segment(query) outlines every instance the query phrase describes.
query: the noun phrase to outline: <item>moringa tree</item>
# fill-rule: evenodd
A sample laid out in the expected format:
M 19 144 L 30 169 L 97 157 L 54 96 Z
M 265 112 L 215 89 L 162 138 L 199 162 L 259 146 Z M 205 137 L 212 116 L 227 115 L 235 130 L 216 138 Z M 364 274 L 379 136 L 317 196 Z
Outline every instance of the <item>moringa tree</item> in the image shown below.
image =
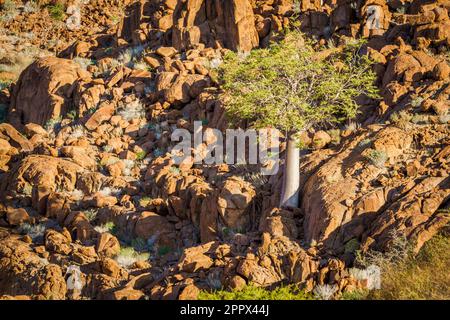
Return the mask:
M 376 77 L 371 68 L 371 62 L 367 56 L 360 54 L 361 41 L 349 42 L 344 46 L 331 50 L 315 51 L 311 43 L 306 40 L 300 32 L 293 31 L 286 34 L 282 42 L 271 44 L 267 49 L 256 49 L 246 55 L 232 52 L 228 53 L 219 69 L 219 81 L 224 90 L 226 111 L 234 119 L 249 119 L 254 127 L 274 127 L 285 133 L 287 138 L 283 184 L 280 207 L 298 207 L 300 175 L 299 168 L 300 155 L 299 144 L 296 137 L 299 132 L 323 125 L 335 124 L 356 116 L 358 111 L 358 106 L 355 101 L 358 96 L 365 95 L 376 98 L 377 89 L 374 84 Z

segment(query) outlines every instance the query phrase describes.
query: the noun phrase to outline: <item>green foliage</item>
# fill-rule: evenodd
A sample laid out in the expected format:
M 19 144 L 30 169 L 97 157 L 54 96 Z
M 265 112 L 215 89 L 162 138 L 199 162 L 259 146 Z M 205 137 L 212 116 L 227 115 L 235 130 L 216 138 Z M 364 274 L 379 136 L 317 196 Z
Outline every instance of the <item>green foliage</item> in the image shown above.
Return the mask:
M 281 42 L 272 44 L 269 48 L 253 50 L 248 54 L 230 52 L 225 57 L 224 62 L 219 69 L 219 77 L 221 85 L 225 92 L 224 99 L 228 114 L 233 119 L 246 119 L 254 122 L 255 127 L 276 127 L 281 130 L 289 132 L 308 128 L 314 125 L 339 122 L 356 116 L 358 107 L 355 101 L 357 97 L 364 94 L 377 99 L 377 90 L 374 84 L 376 77 L 371 68 L 371 62 L 367 56 L 358 54 L 363 42 L 349 42 L 341 52 L 331 54 L 326 59 L 319 58 L 319 52 L 315 51 L 310 43 L 304 39 L 300 32 L 289 32 Z
M 403 111 L 393 113 L 390 117 L 391 122 L 395 124 L 398 127 L 402 129 L 406 129 L 411 121 L 413 117 L 413 116 L 406 111 L 405 110 L 401 110 Z
M 59 116 L 59 117 L 50 119 L 45 123 L 44 128 L 47 130 L 53 130 L 61 123 L 62 119 L 63 118 Z
M 61 3 L 55 3 L 57 4 L 47 6 L 47 9 L 49 13 L 52 18 L 59 21 L 63 21 L 65 16 L 65 8 L 63 4 Z
M 102 227 L 108 231 L 106 232 L 112 233 L 110 234 L 115 234 L 117 230 L 117 228 L 114 223 L 115 222 L 110 221 L 106 223 L 102 226 Z
M 294 285 L 278 287 L 272 290 L 266 289 L 250 285 L 239 291 L 236 290 L 232 291 L 220 290 L 211 292 L 205 291 L 200 291 L 198 298 L 200 300 L 312 300 L 315 298 L 310 294 L 305 292 Z
M 98 210 L 94 209 L 91 209 L 87 210 L 83 212 L 87 219 L 91 222 L 95 220 L 97 216 L 98 212 Z M 109 231 L 109 228 L 108 229 Z

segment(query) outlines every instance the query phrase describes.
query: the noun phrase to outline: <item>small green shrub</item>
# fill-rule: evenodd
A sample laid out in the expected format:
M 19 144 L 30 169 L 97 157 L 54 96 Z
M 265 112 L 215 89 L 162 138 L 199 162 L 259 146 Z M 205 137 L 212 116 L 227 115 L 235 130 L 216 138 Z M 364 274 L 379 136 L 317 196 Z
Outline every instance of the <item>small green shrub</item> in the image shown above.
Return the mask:
M 0 13 L 0 22 L 7 22 L 13 19 L 18 15 L 19 11 L 16 5 L 16 3 L 12 0 L 5 0 L 3 4 L 2 5 Z
M 371 139 L 365 139 L 361 141 L 358 144 L 358 148 L 361 150 L 365 149 L 371 145 L 372 141 Z
M 398 127 L 402 129 L 406 129 L 411 121 L 413 117 L 413 116 L 406 111 L 405 110 L 401 110 L 403 111 L 393 113 L 390 117 L 390 121 L 393 123 Z
M 98 211 L 94 209 L 90 209 L 88 210 L 87 210 L 83 212 L 86 217 L 90 222 L 95 220 L 97 215 Z
M 173 250 L 170 247 L 166 246 L 161 246 L 158 250 L 158 254 L 159 256 L 163 256 L 171 252 Z

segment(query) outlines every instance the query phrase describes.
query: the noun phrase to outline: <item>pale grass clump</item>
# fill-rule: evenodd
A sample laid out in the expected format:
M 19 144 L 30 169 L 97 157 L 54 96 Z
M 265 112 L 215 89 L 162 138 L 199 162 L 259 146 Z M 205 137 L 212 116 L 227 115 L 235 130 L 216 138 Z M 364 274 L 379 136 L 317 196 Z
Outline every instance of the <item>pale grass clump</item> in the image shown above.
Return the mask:
M 140 119 L 145 117 L 145 107 L 139 100 L 135 100 L 130 103 L 126 105 L 122 105 L 119 110 L 118 115 L 119 115 L 124 119 L 128 121 L 130 121 L 134 119 Z
M 444 115 L 440 115 L 438 119 L 441 124 L 446 124 L 450 122 L 450 114 L 442 114 Z
M 104 145 L 103 147 L 103 151 L 107 153 L 112 153 L 114 152 L 114 148 L 110 145 Z
M 98 212 L 98 210 L 94 209 L 89 209 L 84 211 L 83 212 L 83 213 L 90 222 L 94 221 L 96 219 Z
M 17 80 L 22 72 L 35 60 L 35 56 L 32 52 L 23 52 L 14 57 L 14 61 L 10 64 L 0 64 L 0 72 L 4 72 L 12 74 L 14 76 L 14 80 Z
M 360 124 L 354 121 L 348 121 L 350 122 L 346 125 L 345 126 L 345 130 L 347 130 L 351 132 L 353 132 L 359 129 L 360 128 Z

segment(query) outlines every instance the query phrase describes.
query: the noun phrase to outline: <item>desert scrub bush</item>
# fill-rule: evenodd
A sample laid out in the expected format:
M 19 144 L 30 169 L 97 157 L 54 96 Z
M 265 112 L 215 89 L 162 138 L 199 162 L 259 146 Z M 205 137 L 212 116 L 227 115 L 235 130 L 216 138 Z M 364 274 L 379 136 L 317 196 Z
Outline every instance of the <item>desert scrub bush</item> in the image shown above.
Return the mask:
M 124 247 L 126 248 L 121 248 L 120 253 L 116 256 L 115 260 L 116 260 L 118 264 L 125 268 L 129 268 L 130 267 L 135 263 L 139 261 L 148 261 L 150 257 L 149 253 L 146 252 L 142 253 L 137 252 L 133 247 Z
M 360 141 L 357 146 L 359 148 L 357 149 L 363 150 L 367 148 L 372 145 L 372 140 L 370 139 L 364 139 Z
M 384 167 L 387 160 L 387 156 L 385 152 L 383 151 L 373 149 L 369 149 L 366 154 L 365 157 L 369 162 L 379 168 L 383 168 Z
M 346 130 L 352 132 L 358 130 L 360 128 L 360 124 L 354 121 L 350 121 L 346 126 L 345 124 L 344 130 Z
M 74 190 L 70 192 L 70 196 L 76 200 L 78 201 L 82 199 L 84 197 L 84 193 L 83 191 L 78 189 L 74 189 Z
M 105 224 L 94 227 L 94 230 L 100 233 L 104 233 L 108 232 L 115 235 L 117 228 L 113 222 L 109 221 L 110 222 L 106 222 Z
M 93 60 L 91 59 L 79 57 L 76 57 L 72 60 L 79 65 L 82 69 L 87 70 L 87 69 L 90 65 L 94 65 L 95 64 Z
M 248 285 L 239 291 L 237 290 L 230 291 L 224 290 L 210 291 L 200 291 L 198 298 L 200 300 L 313 300 L 314 298 L 312 295 L 300 289 L 296 285 L 282 286 L 278 287 L 271 290 L 260 287 L 257 287 L 253 285 Z
M 450 114 L 442 114 L 444 115 L 439 115 L 438 119 L 439 123 L 444 124 L 446 124 L 450 122 Z
M 374 299 L 405 300 L 407 299 L 446 300 L 450 299 L 450 236 L 448 232 L 437 235 L 425 244 L 416 256 L 410 253 L 395 263 L 385 263 L 381 275 L 381 289 L 372 291 L 368 294 L 367 299 Z
M 342 293 L 340 297 L 340 300 L 365 300 L 369 294 L 369 290 L 357 289 L 358 290 L 347 291 Z
M 145 116 L 145 107 L 139 100 L 135 100 L 133 101 L 127 105 L 123 104 L 119 107 L 119 110 L 117 114 L 121 116 L 124 120 L 130 121 L 134 119 L 138 119 L 146 117 Z
M 171 251 L 172 253 L 172 249 L 170 247 L 166 246 L 163 246 L 159 247 L 157 252 L 160 257 L 165 256 L 165 255 L 170 253 Z
M 390 117 L 390 121 L 396 125 L 398 127 L 402 129 L 406 129 L 411 121 L 413 117 L 413 116 L 406 111 L 405 110 L 401 110 L 403 111 L 393 113 Z
M 412 107 L 416 108 L 420 107 L 422 103 L 425 100 L 422 97 L 416 96 L 412 98 L 410 103 Z
M 44 125 L 44 129 L 45 129 L 48 131 L 53 131 L 59 127 L 61 123 L 62 119 L 62 117 L 60 116 L 59 117 L 48 119 Z
M 105 187 L 98 191 L 99 193 L 100 194 L 105 197 L 112 196 L 116 196 L 120 194 L 120 190 L 116 188 L 106 187 Z
M 350 41 L 339 50 L 326 55 L 314 49 L 313 43 L 309 41 L 299 32 L 290 30 L 280 42 L 271 44 L 268 48 L 253 50 L 247 54 L 229 52 L 225 55 L 223 63 L 218 67 L 218 81 L 224 92 L 222 97 L 227 115 L 230 119 L 239 122 L 246 120 L 255 128 L 272 127 L 287 133 L 287 151 L 285 156 L 286 168 L 283 183 L 280 206 L 298 207 L 298 193 L 300 178 L 296 169 L 300 154 L 295 136 L 300 131 L 319 127 L 337 125 L 348 119 L 355 118 L 358 112 L 358 106 L 354 99 L 362 95 L 378 99 L 377 89 L 375 85 L 376 77 L 371 67 L 372 62 L 367 55 L 361 54 L 362 41 Z
M 328 133 L 330 135 L 331 139 L 331 143 L 334 145 L 339 145 L 341 141 L 341 131 L 338 129 L 331 129 L 333 130 L 329 130 Z
M 7 22 L 13 19 L 17 16 L 19 12 L 15 3 L 14 0 L 5 0 L 1 6 L 0 7 L 2 9 L 0 12 L 0 22 Z
M 21 234 L 27 235 L 31 237 L 34 241 L 38 241 L 43 240 L 44 235 L 46 228 L 47 227 L 43 224 L 33 224 L 25 223 L 18 227 L 18 232 Z
M 50 16 L 54 19 L 58 21 L 63 21 L 65 17 L 65 8 L 64 4 L 57 2 L 59 3 L 57 3 L 53 5 L 48 5 L 47 8 L 48 11 Z
M 96 219 L 98 212 L 98 210 L 94 209 L 89 209 L 84 211 L 83 212 L 83 213 L 90 222 L 94 221 Z
M 71 139 L 78 139 L 85 136 L 86 134 L 86 133 L 83 126 L 81 125 L 76 125 L 72 127 L 72 130 L 68 138 Z
M 146 207 L 151 203 L 152 199 L 151 197 L 145 196 L 143 197 L 142 197 L 138 200 L 139 206 L 146 208 L 144 207 Z
M 136 153 L 136 159 L 137 161 L 141 161 L 141 160 L 145 159 L 146 155 L 146 152 L 144 151 L 140 151 Z
M 7 88 L 11 85 L 12 81 L 10 80 L 1 80 L 0 78 L 0 91 L 1 91 Z M 1 66 L 0 69 L 1 70 L 2 70 Z

